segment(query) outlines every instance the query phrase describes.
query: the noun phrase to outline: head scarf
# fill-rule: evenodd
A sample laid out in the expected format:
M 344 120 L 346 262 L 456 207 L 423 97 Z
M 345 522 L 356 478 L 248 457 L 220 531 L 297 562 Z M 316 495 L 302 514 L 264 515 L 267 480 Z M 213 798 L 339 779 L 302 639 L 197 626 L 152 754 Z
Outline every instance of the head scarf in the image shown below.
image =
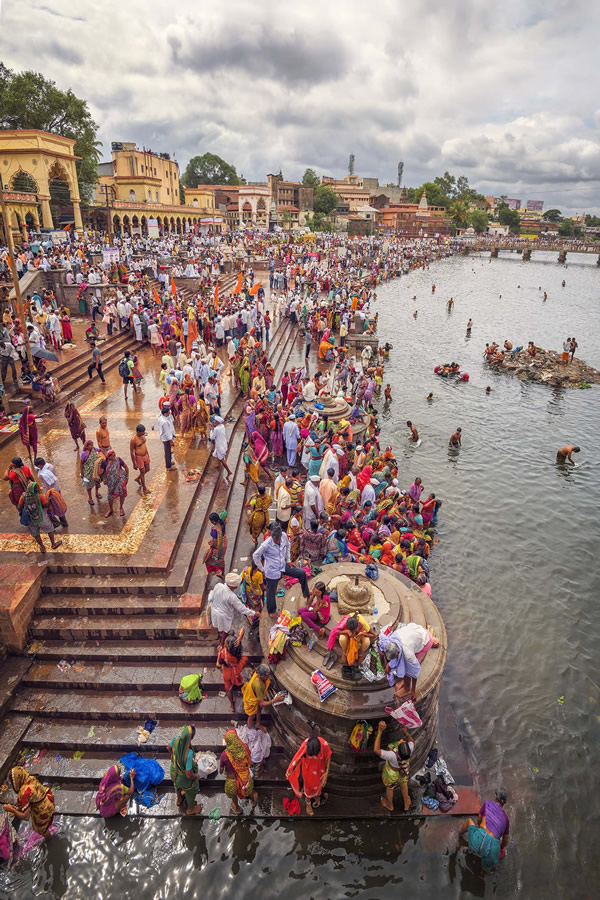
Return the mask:
M 178 775 L 182 775 L 186 773 L 188 753 L 191 747 L 192 735 L 192 727 L 189 725 L 185 725 L 173 743 L 172 748 L 172 755 L 174 764 Z

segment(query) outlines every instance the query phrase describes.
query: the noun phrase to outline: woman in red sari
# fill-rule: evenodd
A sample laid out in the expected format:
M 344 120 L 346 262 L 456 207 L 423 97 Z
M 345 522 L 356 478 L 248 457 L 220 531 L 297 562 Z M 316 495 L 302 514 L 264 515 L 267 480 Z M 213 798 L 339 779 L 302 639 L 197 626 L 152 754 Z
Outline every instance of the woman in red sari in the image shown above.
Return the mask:
M 70 318 L 68 312 L 65 307 L 62 313 L 61 320 L 61 324 L 63 339 L 65 343 L 71 343 L 73 340 L 72 325 L 71 327 Z
M 9 494 L 9 501 L 16 507 L 18 507 L 20 498 L 27 488 L 28 484 L 35 480 L 29 468 L 25 465 L 20 457 L 14 457 L 11 462 L 4 475 L 4 480 L 10 482 L 11 488 Z
M 286 772 L 286 777 L 299 800 L 304 794 L 306 806 L 306 813 L 310 816 L 314 815 L 314 810 L 327 801 L 328 794 L 322 793 L 326 784 L 329 772 L 331 753 L 330 745 L 322 738 L 313 736 L 304 741 L 290 763 Z M 302 785 L 299 781 L 302 776 Z
M 257 457 L 259 463 L 270 479 L 274 479 L 275 475 L 270 470 L 267 465 L 269 454 L 268 446 L 260 432 L 254 431 L 251 437 L 251 442 Z
M 37 456 L 38 444 L 38 434 L 37 427 L 35 423 L 35 416 L 32 410 L 28 403 L 25 407 L 19 423 L 19 431 L 22 445 L 27 449 L 30 460 Z

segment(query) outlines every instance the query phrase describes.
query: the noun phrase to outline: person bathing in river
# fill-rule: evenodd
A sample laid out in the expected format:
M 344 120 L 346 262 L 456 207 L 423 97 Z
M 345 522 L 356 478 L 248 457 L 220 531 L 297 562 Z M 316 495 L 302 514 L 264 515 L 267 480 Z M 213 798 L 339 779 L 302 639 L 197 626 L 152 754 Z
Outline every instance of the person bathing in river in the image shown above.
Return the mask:
M 575 445 L 567 445 L 557 450 L 557 462 L 563 463 L 567 461 L 567 460 L 573 464 L 575 464 L 572 458 L 572 453 L 576 453 L 580 452 L 580 447 Z
M 459 829 L 459 843 L 466 842 L 470 850 L 480 857 L 484 872 L 492 872 L 504 855 L 509 839 L 510 823 L 504 809 L 507 799 L 507 792 L 502 788 L 498 788 L 495 793 L 494 801 L 485 801 L 481 807 L 476 825 L 470 817 Z
M 458 426 L 456 430 L 450 437 L 449 442 L 449 448 L 457 450 L 462 446 L 462 429 Z
M 419 439 L 419 434 L 417 429 L 409 419 L 406 423 L 407 427 L 409 428 L 411 433 L 408 440 L 412 442 L 417 442 Z

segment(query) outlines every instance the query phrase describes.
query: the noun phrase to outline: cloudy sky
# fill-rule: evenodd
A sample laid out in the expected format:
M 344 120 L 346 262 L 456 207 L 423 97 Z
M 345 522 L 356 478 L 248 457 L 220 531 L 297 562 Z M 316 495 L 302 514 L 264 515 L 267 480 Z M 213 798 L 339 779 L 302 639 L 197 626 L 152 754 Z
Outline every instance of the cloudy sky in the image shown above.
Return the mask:
M 111 140 L 130 140 L 158 151 L 174 152 L 183 169 L 191 156 L 212 150 L 234 164 L 248 180 L 264 180 L 266 172 L 282 170 L 286 178 L 297 179 L 308 165 L 322 174 L 344 176 L 351 151 L 359 174 L 394 182 L 398 160 L 405 161 L 404 183 L 413 187 L 446 171 L 465 175 L 482 193 L 545 200 L 545 207 L 600 213 L 600 98 L 597 91 L 600 4 L 578 0 L 444 0 L 303 0 L 302 4 L 281 0 L 176 0 L 107 0 L 94 4 L 78 0 L 1 0 L 0 59 L 13 69 L 34 68 L 88 101 L 109 159 Z

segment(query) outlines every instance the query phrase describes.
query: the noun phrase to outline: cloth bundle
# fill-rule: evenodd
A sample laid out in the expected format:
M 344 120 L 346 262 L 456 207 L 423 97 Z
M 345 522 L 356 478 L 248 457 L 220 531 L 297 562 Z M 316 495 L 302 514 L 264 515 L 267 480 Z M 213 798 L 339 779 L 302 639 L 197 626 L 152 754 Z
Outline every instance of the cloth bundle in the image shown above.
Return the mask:
M 145 758 L 133 752 L 123 756 L 118 760 L 124 769 L 123 783 L 129 788 L 129 771 L 133 768 L 136 772 L 134 780 L 135 786 L 134 794 L 144 806 L 151 807 L 156 801 L 156 797 L 151 788 L 161 784 L 165 777 L 165 773 L 158 761 Z
M 182 678 L 179 687 L 179 699 L 183 702 L 189 704 L 197 703 L 204 699 L 200 685 L 203 675 L 201 674 L 190 674 Z
M 319 695 L 320 701 L 323 702 L 337 690 L 337 689 L 323 674 L 319 668 L 313 671 L 311 676 L 311 680 L 315 686 Z

